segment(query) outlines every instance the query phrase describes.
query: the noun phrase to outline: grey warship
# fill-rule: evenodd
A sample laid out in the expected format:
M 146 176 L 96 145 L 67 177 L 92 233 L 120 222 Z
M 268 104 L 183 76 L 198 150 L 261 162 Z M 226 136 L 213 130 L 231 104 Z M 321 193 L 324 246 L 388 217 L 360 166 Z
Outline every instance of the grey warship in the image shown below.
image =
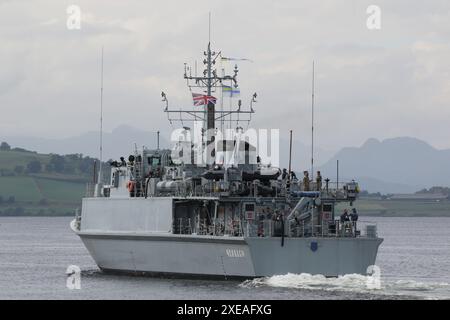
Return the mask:
M 194 143 L 190 138 L 191 128 L 185 126 L 181 129 L 172 149 L 148 149 L 136 150 L 127 158 L 111 163 L 110 181 L 106 185 L 99 181 L 88 185 L 86 197 L 82 198 L 82 208 L 70 225 L 72 229 L 80 238 L 100 269 L 105 272 L 120 272 L 146 275 L 188 277 L 251 278 L 296 273 L 320 274 L 329 277 L 347 274 L 367 274 L 371 266 L 375 265 L 378 248 L 384 239 L 378 237 L 376 227 L 353 221 L 341 221 L 336 206 L 341 203 L 352 205 L 357 200 L 359 188 L 355 181 L 336 183 L 298 180 L 289 168 L 288 174 L 260 158 L 255 145 L 246 140 L 243 127 L 233 127 L 231 138 L 216 134 L 226 121 L 229 127 L 245 118 L 251 119 L 257 94 L 252 97 L 249 107 L 244 109 L 240 99 L 236 107 L 225 110 L 217 105 L 214 96 L 227 90 L 238 91 L 237 65 L 230 76 L 215 69 L 216 61 L 224 58 L 221 52 L 214 53 L 209 42 L 203 58 L 204 70 L 199 76 L 196 69 L 185 66 L 184 77 L 190 89 L 202 92 L 194 96 L 195 109 L 171 109 L 166 94 L 162 93 L 164 108 L 170 122 L 178 120 L 186 124 L 189 119 L 201 124 L 200 137 Z M 196 158 L 206 159 L 200 164 Z

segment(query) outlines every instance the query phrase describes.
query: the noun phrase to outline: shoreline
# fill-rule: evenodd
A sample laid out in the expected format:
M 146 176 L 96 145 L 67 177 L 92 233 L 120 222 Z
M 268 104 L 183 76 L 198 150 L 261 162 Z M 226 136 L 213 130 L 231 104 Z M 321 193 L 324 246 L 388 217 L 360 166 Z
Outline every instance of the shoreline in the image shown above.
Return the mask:
M 450 218 L 450 212 L 446 214 L 392 214 L 380 213 L 378 214 L 374 213 L 368 213 L 370 214 L 358 212 L 359 216 L 360 217 L 389 217 L 387 218 L 396 217 L 400 218 L 405 217 L 405 218 L 424 217 L 434 217 L 432 218 L 446 217 Z M 75 214 L 72 215 L 66 214 L 57 215 L 59 214 L 55 215 L 0 215 L 0 218 L 13 217 L 17 218 L 18 217 L 75 217 Z

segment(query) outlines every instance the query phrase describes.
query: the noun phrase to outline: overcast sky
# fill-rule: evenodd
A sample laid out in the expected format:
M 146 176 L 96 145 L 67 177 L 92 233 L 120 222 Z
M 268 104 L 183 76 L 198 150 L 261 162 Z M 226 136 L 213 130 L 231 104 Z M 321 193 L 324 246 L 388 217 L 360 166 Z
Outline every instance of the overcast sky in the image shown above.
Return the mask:
M 160 91 L 165 90 L 173 106 L 190 106 L 192 101 L 183 78 L 183 63 L 202 59 L 208 36 L 208 11 L 212 13 L 212 46 L 227 56 L 250 58 L 255 62 L 239 62 L 241 94 L 244 106 L 248 105 L 252 92 L 258 92 L 257 112 L 253 122 L 254 127 L 292 129 L 297 138 L 307 143 L 310 139 L 311 63 L 316 60 L 316 106 L 317 144 L 323 148 L 330 149 L 359 145 L 372 136 L 379 139 L 402 136 L 413 136 L 424 140 L 438 148 L 450 148 L 450 4 L 448 0 L 436 1 L 411 0 L 367 1 L 363 0 L 327 1 L 252 1 L 170 1 L 68 1 L 56 0 L 48 1 L 0 0 L 0 136 L 15 135 L 29 135 L 43 137 L 67 137 L 98 129 L 101 46 L 105 48 L 104 69 L 104 129 L 110 131 L 123 123 L 147 130 L 165 130 L 170 127 L 162 110 Z M 82 19 L 80 30 L 68 30 L 66 8 L 72 4 L 80 6 Z M 373 3 L 381 8 L 381 30 L 368 30 L 366 8 Z

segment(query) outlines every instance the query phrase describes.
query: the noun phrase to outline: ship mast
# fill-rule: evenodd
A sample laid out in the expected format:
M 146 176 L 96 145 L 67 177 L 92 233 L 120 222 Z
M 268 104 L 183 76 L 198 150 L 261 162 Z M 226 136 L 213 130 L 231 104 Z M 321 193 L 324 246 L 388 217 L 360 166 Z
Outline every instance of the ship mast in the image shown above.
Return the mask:
M 315 89 L 315 77 L 314 62 L 313 60 L 312 67 L 312 89 L 311 112 L 312 117 L 311 118 L 311 180 L 315 181 L 314 180 L 314 109 Z
M 212 81 L 211 77 L 212 71 L 212 63 L 211 40 L 211 12 L 209 12 L 208 36 L 208 45 L 206 54 L 207 58 L 207 62 L 206 64 L 208 77 L 207 84 L 207 95 L 211 97 L 212 91 Z M 213 142 L 214 136 L 210 132 L 215 129 L 215 104 L 208 100 L 207 109 L 207 138 L 207 145 Z
M 203 62 L 204 66 L 203 74 L 197 75 L 197 64 L 195 63 L 194 75 L 192 75 L 192 68 L 185 63 L 184 68 L 184 77 L 191 92 L 196 89 L 203 92 L 207 102 L 205 106 L 194 106 L 194 109 L 181 108 L 177 109 L 169 108 L 167 96 L 163 91 L 162 95 L 165 106 L 164 112 L 168 113 L 168 119 L 170 123 L 179 121 L 184 127 L 184 122 L 195 121 L 201 121 L 204 123 L 202 132 L 206 131 L 206 144 L 202 146 L 207 148 L 207 164 L 213 164 L 215 151 L 213 145 L 216 133 L 216 121 L 231 121 L 231 115 L 235 113 L 240 114 L 247 114 L 247 118 L 241 118 L 240 122 L 251 122 L 251 116 L 254 112 L 252 105 L 255 101 L 256 94 L 254 94 L 252 99 L 249 104 L 249 110 L 241 110 L 242 100 L 238 100 L 238 105 L 235 110 L 216 110 L 215 103 L 219 97 L 213 97 L 216 93 L 217 88 L 222 89 L 227 84 L 235 89 L 238 88 L 237 74 L 239 70 L 236 64 L 231 75 L 223 72 L 219 76 L 215 66 L 217 61 L 222 58 L 221 52 L 216 53 L 211 47 L 211 42 L 208 38 L 207 50 L 203 52 L 204 56 Z
M 104 49 L 102 46 L 101 55 L 101 78 L 100 99 L 100 122 L 99 151 L 99 167 L 98 178 L 97 183 L 100 184 L 102 183 L 103 175 L 102 169 L 103 155 L 103 68 L 104 60 L 103 62 L 104 56 Z
M 215 118 L 215 104 L 210 100 L 208 100 L 206 111 L 207 113 L 206 117 L 207 121 L 207 145 L 209 146 L 214 140 Z M 206 87 L 207 95 L 210 96 L 212 95 L 212 79 L 213 81 L 212 74 L 212 62 L 213 64 L 212 55 L 216 53 L 211 52 L 211 44 L 209 41 L 206 54 L 207 58 L 206 62 L 207 78 Z M 214 61 L 215 64 L 215 58 Z

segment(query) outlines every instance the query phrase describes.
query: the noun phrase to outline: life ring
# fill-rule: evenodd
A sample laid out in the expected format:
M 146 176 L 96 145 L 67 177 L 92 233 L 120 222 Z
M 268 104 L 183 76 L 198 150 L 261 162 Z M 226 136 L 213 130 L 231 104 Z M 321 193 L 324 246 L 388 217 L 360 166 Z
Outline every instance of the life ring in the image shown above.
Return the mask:
M 127 188 L 129 192 L 133 192 L 134 190 L 135 182 L 133 181 L 128 181 L 127 186 Z

